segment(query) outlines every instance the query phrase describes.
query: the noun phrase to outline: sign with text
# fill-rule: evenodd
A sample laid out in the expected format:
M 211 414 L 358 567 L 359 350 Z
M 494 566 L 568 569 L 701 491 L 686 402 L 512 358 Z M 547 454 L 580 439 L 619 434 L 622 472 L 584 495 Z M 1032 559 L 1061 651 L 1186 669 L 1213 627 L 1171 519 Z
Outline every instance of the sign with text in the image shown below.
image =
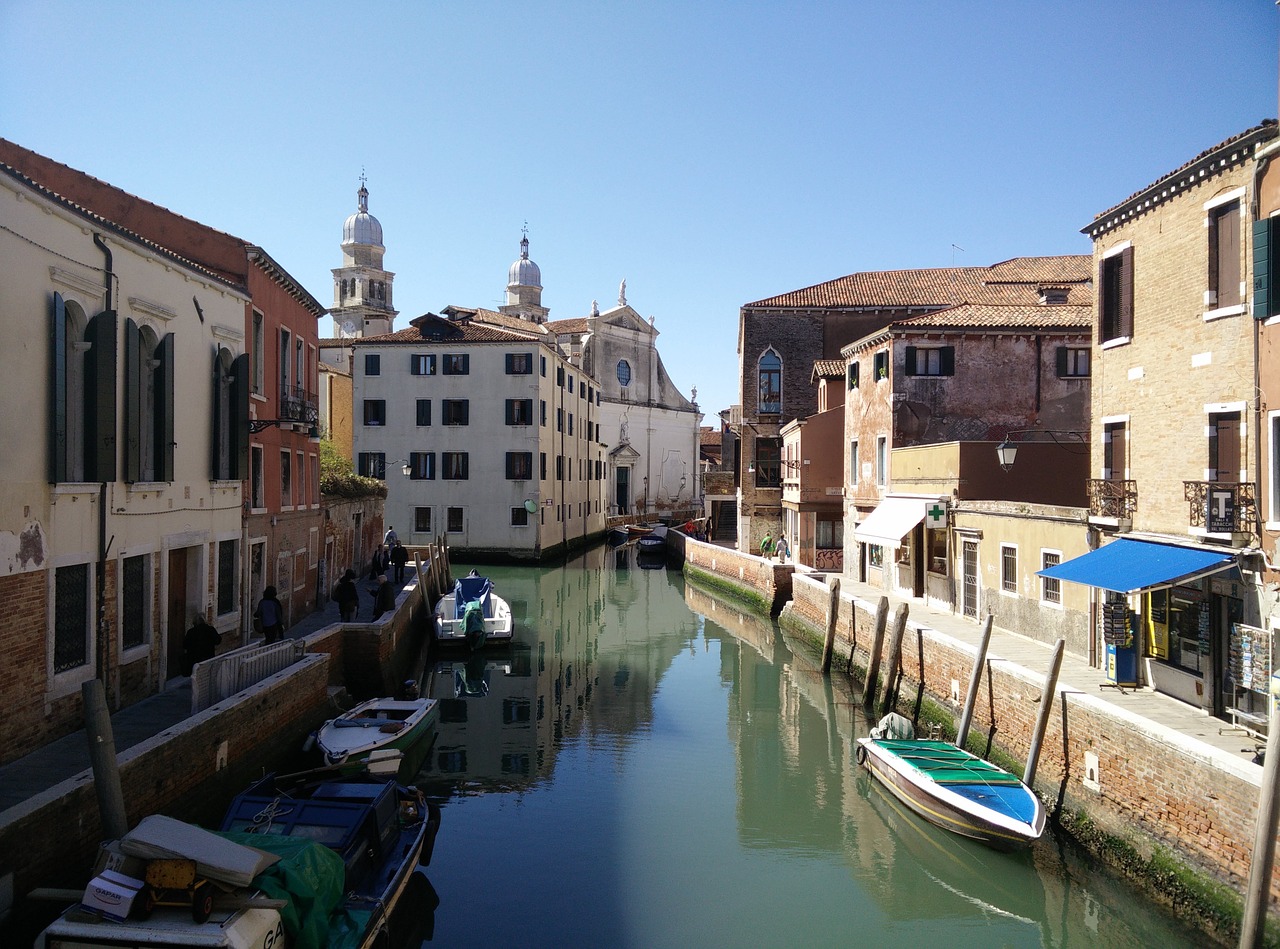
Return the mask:
M 1235 528 L 1235 493 L 1233 488 L 1210 488 L 1207 495 L 1206 530 L 1210 533 L 1232 533 Z

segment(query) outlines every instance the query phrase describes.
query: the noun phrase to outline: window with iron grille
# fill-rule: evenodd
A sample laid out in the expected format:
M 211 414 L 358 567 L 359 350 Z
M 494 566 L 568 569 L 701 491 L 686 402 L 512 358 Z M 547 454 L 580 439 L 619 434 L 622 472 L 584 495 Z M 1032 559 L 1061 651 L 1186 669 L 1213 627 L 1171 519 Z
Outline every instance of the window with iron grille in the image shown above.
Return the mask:
M 447 510 L 447 531 L 453 533 L 459 533 L 463 531 L 464 517 L 463 507 L 449 507 Z
M 90 612 L 90 573 L 88 564 L 77 564 L 55 568 L 55 605 L 53 659 L 54 673 L 61 673 L 87 664 L 89 654 Z
M 1016 593 L 1018 588 L 1017 581 L 1017 547 L 1013 545 L 1007 545 L 1001 544 L 1001 591 L 1008 593 Z
M 528 512 L 524 506 L 520 506 L 511 508 L 511 526 L 528 526 Z
M 1061 604 L 1061 581 L 1055 578 L 1041 577 L 1041 599 L 1048 603 Z M 1054 551 L 1042 551 L 1042 570 L 1057 566 L 1061 561 L 1061 553 Z
M 149 603 L 147 578 L 149 555 L 140 555 L 125 558 L 121 566 L 121 647 L 126 650 L 145 644 L 147 640 L 147 615 Z
M 231 539 L 218 542 L 218 569 L 216 611 L 220 617 L 233 612 L 237 609 L 236 585 L 238 554 L 238 541 Z
M 414 533 L 431 533 L 431 507 L 414 507 Z

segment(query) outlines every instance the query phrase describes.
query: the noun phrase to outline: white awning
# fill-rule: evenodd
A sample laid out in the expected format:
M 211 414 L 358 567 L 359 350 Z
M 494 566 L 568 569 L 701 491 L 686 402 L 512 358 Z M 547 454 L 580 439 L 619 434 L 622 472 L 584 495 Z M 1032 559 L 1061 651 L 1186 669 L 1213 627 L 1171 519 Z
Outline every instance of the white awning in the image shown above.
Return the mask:
M 900 497 L 890 496 L 885 498 L 867 518 L 855 527 L 854 536 L 860 542 L 887 546 L 895 548 L 901 545 L 902 538 L 924 519 L 930 499 L 917 497 Z

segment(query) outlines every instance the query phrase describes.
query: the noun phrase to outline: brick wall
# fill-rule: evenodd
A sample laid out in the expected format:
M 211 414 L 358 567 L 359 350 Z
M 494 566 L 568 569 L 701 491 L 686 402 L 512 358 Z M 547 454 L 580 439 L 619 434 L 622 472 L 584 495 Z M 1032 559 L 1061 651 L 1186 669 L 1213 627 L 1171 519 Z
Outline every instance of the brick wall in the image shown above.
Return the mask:
M 726 578 L 735 584 L 745 586 L 760 593 L 772 606 L 771 613 L 776 616 L 784 604 L 792 595 L 792 577 L 795 566 L 779 564 L 755 555 L 683 537 L 682 543 L 684 560 L 687 565 L 708 573 Z
M 1155 723 L 1129 718 L 1083 692 L 1065 691 L 1067 740 L 1064 754 L 1061 688 L 1042 746 L 1035 784 L 1042 797 L 1055 801 L 1062 789 L 1066 808 L 1084 810 L 1097 825 L 1147 851 L 1156 843 L 1170 849 L 1191 865 L 1241 891 L 1247 880 L 1261 776 L 1259 768 L 1206 747 L 1202 755 L 1184 747 L 1181 737 Z M 1029 671 L 1005 662 L 991 665 L 996 725 L 1000 748 L 1023 762 L 1028 756 L 1044 682 L 1044 671 Z M 931 698 L 959 714 L 962 706 L 951 701 L 951 682 L 959 682 L 961 703 L 972 673 L 975 649 L 934 631 L 924 632 L 924 685 Z M 866 668 L 873 640 L 876 603 L 841 594 L 836 649 L 846 654 L 856 636 L 856 661 Z M 795 579 L 786 615 L 811 625 L 824 637 L 829 588 L 802 575 Z M 920 629 L 909 620 L 902 647 L 904 679 L 901 695 L 914 695 L 919 676 L 917 637 Z M 973 733 L 985 733 L 992 725 L 985 681 L 974 714 Z M 1098 754 L 1098 791 L 1083 784 L 1085 752 Z M 1280 898 L 1280 886 L 1273 880 L 1272 899 Z

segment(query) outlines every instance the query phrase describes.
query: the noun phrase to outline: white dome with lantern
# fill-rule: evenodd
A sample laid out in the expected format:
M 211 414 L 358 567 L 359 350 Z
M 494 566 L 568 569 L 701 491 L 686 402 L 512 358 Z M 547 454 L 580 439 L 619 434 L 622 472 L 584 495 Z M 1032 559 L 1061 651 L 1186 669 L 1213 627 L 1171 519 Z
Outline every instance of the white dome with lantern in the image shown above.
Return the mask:
M 520 243 L 521 251 L 520 258 L 513 263 L 509 270 L 508 288 L 523 287 L 542 288 L 540 269 L 536 263 L 529 258 L 529 242 L 526 235 Z
M 368 190 L 363 184 L 358 192 L 358 211 L 346 219 L 343 228 L 343 245 L 354 244 L 371 245 L 379 248 L 383 248 L 383 237 L 381 223 L 368 212 Z

